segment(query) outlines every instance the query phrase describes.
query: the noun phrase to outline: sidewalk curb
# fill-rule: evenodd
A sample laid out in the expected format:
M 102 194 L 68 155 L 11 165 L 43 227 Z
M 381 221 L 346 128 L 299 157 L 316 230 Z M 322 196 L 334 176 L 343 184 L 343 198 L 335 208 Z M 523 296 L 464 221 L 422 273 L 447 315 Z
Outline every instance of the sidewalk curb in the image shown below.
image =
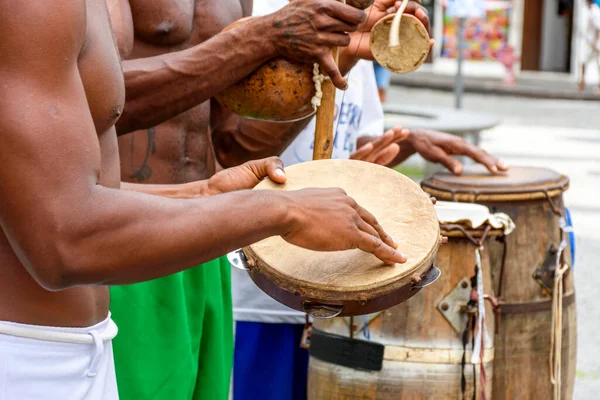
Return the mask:
M 506 86 L 501 83 L 492 81 L 480 81 L 482 82 L 470 81 L 467 79 L 464 83 L 464 91 L 467 93 L 490 94 L 490 95 L 520 97 L 547 99 L 564 100 L 600 101 L 600 95 L 594 93 L 584 92 L 576 92 L 519 86 Z M 392 76 L 392 85 L 401 86 L 412 88 L 420 88 L 444 91 L 454 91 L 454 80 L 431 79 L 424 77 L 413 77 Z

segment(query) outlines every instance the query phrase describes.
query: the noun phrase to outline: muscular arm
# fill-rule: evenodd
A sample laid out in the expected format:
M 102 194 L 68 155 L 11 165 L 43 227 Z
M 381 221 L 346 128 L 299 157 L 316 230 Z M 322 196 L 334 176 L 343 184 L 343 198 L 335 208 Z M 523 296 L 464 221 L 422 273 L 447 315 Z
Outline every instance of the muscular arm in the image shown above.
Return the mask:
M 148 58 L 123 61 L 123 67 L 126 81 L 127 101 L 123 114 L 117 124 L 117 131 L 119 135 L 157 125 L 207 100 L 249 74 L 269 59 L 279 55 L 295 58 L 305 62 L 318 60 L 337 86 L 341 87 L 345 84 L 328 50 L 332 46 L 348 45 L 349 39 L 344 31 L 353 31 L 364 17 L 364 12 L 330 1 L 305 1 L 294 2 L 294 7 L 287 8 L 285 12 L 252 19 L 187 50 Z M 244 0 L 242 4 L 244 13 L 251 13 L 251 0 Z
M 197 46 L 181 51 L 148 58 L 123 61 L 127 100 L 123 113 L 116 126 L 119 135 L 142 129 L 153 127 L 202 103 L 250 73 L 276 54 L 276 50 L 272 43 L 263 36 L 263 32 L 269 28 L 269 18 L 253 19 L 235 29 L 220 34 Z
M 55 290 L 86 284 L 125 284 L 159 277 L 187 268 L 266 237 L 283 233 L 287 216 L 285 196 L 245 191 L 192 200 L 168 199 L 100 185 L 101 167 L 101 150 L 77 64 L 79 53 L 85 38 L 85 10 L 74 10 L 73 1 L 58 0 L 49 7 L 37 2 L 22 2 L 0 29 L 0 110 L 2 114 L 0 120 L 0 225 L 17 256 L 32 276 L 46 289 Z M 113 128 L 103 135 L 116 135 Z

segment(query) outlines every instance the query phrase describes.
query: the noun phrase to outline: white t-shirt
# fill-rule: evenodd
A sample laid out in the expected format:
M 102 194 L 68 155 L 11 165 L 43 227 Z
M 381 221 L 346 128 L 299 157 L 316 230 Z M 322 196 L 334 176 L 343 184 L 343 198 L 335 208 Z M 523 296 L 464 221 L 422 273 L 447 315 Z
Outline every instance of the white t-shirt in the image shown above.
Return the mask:
M 336 95 L 336 114 L 334 124 L 335 134 L 334 141 L 333 158 L 347 159 L 355 149 L 357 138 L 361 136 L 373 136 L 382 135 L 384 128 L 384 116 L 382 107 L 379 99 L 373 66 L 371 62 L 360 60 L 348 75 L 349 87 L 345 92 L 337 90 Z M 232 267 L 232 288 L 234 319 L 238 321 L 264 322 L 271 323 L 296 323 L 301 324 L 305 322 L 305 314 L 289 308 L 277 302 L 263 292 L 254 284 L 245 272 Z M 311 160 L 313 151 L 315 123 L 314 118 L 284 152 L 281 156 L 285 166 Z M 254 10 L 253 15 L 263 15 L 271 13 L 286 5 L 288 0 L 254 0 Z

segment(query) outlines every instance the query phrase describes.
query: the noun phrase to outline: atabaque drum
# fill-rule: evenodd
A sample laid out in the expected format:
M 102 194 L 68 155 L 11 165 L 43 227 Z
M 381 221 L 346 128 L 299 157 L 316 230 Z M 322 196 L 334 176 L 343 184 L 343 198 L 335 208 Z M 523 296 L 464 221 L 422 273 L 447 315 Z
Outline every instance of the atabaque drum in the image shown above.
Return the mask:
M 442 236 L 448 236 L 448 243 L 440 246 L 435 265 L 443 272 L 437 282 L 408 301 L 380 313 L 362 317 L 315 320 L 311 334 L 308 388 L 308 399 L 313 400 L 343 400 L 350 399 L 405 400 L 481 398 L 482 389 L 490 399 L 493 369 L 492 362 L 494 355 L 492 304 L 481 305 L 477 298 L 478 282 L 485 297 L 493 291 L 488 256 L 485 245 L 495 238 L 510 232 L 510 221 L 490 214 L 488 208 L 477 205 L 455 205 L 439 202 L 436 206 L 440 220 Z M 477 327 L 479 307 L 485 308 L 486 319 L 482 314 L 482 330 Z M 473 358 L 473 343 L 478 336 L 480 340 L 480 350 Z
M 400 303 L 418 293 L 420 289 L 435 280 L 440 272 L 432 265 L 441 239 L 434 207 L 429 198 L 415 182 L 393 170 L 373 164 L 354 160 L 317 160 L 286 167 L 287 180 L 285 184 L 276 184 L 269 180 L 263 180 L 254 190 L 297 190 L 311 187 L 330 188 L 342 188 L 363 207 L 374 215 L 385 230 L 400 244 L 399 249 L 409 258 L 405 264 L 386 265 L 374 256 L 358 249 L 332 252 L 323 252 L 308 250 L 288 243 L 278 236 L 263 240 L 230 255 L 231 264 L 236 267 L 242 262 L 248 265 L 250 278 L 267 294 L 284 305 L 318 318 L 367 314 L 385 309 Z M 318 222 L 328 224 L 326 220 Z
M 494 399 L 572 399 L 576 367 L 576 316 L 574 284 L 569 250 L 565 232 L 568 231 L 564 217 L 563 192 L 569 188 L 569 178 L 546 168 L 513 167 L 506 173 L 493 175 L 479 165 L 466 169 L 461 176 L 440 172 L 422 183 L 424 190 L 439 199 L 461 202 L 476 202 L 487 206 L 494 211 L 500 211 L 509 215 L 516 225 L 515 232 L 501 241 L 490 243 L 489 248 L 494 288 L 500 303 L 500 315 L 495 342 L 496 349 L 494 361 Z

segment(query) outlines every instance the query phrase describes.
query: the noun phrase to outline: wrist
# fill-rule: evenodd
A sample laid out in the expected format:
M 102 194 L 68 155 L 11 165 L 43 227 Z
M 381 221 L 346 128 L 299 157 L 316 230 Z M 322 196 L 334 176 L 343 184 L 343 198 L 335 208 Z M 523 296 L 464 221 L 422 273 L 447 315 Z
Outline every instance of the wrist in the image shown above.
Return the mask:
M 267 197 L 267 202 L 275 217 L 275 220 L 277 224 L 277 235 L 284 236 L 288 234 L 298 224 L 299 218 L 299 213 L 292 196 L 290 192 L 280 191 L 264 191 L 264 193 Z
M 207 181 L 196 181 L 183 184 L 173 185 L 169 197 L 173 198 L 188 199 L 203 197 L 209 196 L 208 191 L 207 185 Z
M 253 17 L 249 22 L 250 25 L 248 34 L 256 35 L 259 43 L 261 44 L 264 56 L 270 59 L 279 55 L 277 44 L 283 39 L 280 37 L 281 31 L 277 26 L 278 25 L 275 14 L 269 14 L 269 15 L 258 17 Z

